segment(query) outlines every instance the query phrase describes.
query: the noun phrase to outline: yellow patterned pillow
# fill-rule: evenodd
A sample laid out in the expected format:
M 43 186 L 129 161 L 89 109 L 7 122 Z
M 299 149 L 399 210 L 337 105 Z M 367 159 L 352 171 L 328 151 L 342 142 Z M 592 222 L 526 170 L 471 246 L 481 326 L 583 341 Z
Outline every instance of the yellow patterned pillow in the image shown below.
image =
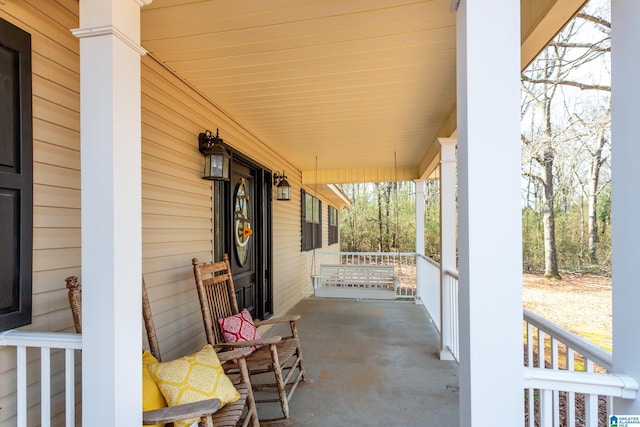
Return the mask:
M 169 406 L 215 398 L 219 399 L 222 405 L 237 401 L 240 395 L 224 372 L 217 356 L 211 345 L 206 345 L 199 352 L 172 361 L 150 364 L 149 370 L 165 398 Z M 176 427 L 180 426 L 187 427 L 194 423 L 197 419 L 175 422 Z
M 153 378 L 147 368 L 149 364 L 158 363 L 158 360 L 147 350 L 145 350 L 142 357 L 143 367 L 142 366 L 143 388 L 143 411 L 163 408 L 167 406 L 165 399 Z M 159 424 L 152 427 L 161 427 L 165 424 Z

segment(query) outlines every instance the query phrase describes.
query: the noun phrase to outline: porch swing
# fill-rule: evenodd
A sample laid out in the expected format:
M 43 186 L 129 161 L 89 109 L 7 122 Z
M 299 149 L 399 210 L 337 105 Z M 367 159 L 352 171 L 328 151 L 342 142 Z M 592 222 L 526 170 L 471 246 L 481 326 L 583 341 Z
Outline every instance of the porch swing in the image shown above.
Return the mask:
M 317 267 L 316 254 L 314 249 L 311 264 L 311 276 L 315 297 L 334 298 L 371 299 L 391 300 L 396 299 L 401 282 L 402 269 L 393 264 L 381 264 L 377 262 L 371 263 L 369 259 L 362 262 L 361 256 L 353 257 L 340 253 L 337 262 L 329 263 L 322 263 Z M 395 212 L 395 235 L 397 240 L 399 226 L 398 209 L 398 193 L 396 189 L 395 196 L 396 207 Z M 397 173 L 397 156 L 394 150 L 394 177 L 393 182 L 397 184 L 398 180 Z M 317 185 L 317 157 L 316 159 L 316 187 Z M 392 252 L 397 252 L 397 248 L 392 248 Z

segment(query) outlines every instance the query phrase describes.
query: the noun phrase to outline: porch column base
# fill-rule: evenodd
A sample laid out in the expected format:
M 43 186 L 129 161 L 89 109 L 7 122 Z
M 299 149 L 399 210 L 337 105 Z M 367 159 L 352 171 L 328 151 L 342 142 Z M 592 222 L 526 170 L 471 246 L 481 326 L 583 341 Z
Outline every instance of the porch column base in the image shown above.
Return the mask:
M 438 349 L 439 359 L 443 361 L 455 361 L 455 359 L 449 350 L 445 350 L 440 347 L 438 347 Z

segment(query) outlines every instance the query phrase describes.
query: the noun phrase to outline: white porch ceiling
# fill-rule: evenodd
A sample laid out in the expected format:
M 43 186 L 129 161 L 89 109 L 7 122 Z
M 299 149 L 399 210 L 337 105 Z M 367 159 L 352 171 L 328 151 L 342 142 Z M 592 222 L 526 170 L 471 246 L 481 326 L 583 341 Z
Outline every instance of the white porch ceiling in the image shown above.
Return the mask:
M 455 111 L 456 90 L 455 79 L 455 14 L 449 11 L 451 0 L 244 0 L 156 0 L 142 9 L 142 46 L 158 60 L 241 124 L 266 145 L 282 155 L 301 172 L 314 171 L 317 165 L 331 182 L 331 171 L 359 170 L 364 177 L 371 171 L 400 170 L 403 179 L 417 178 L 438 154 L 433 146 L 438 136 L 450 136 L 455 129 L 455 119 L 447 120 Z M 522 0 L 523 7 L 530 3 L 546 5 L 537 14 L 547 13 L 555 3 L 580 4 L 585 0 Z M 537 19 L 529 18 L 533 25 L 538 25 Z

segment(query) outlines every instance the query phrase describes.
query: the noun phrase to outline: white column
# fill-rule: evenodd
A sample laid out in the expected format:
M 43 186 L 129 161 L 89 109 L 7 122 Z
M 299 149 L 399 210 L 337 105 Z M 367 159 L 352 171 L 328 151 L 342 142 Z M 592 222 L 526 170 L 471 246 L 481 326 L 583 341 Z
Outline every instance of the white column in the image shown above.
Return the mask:
M 520 168 L 520 2 L 511 0 L 494 0 L 490 6 L 484 0 L 461 0 L 457 14 L 457 98 L 458 130 L 460 325 L 460 426 L 521 425 L 523 416 L 522 270 Z
M 425 208 L 424 191 L 424 180 L 418 179 L 414 180 L 415 192 L 415 213 L 416 235 L 416 295 L 416 303 L 424 305 L 427 301 L 427 284 L 426 261 L 421 256 L 425 256 L 425 240 L 424 236 L 425 232 L 424 223 Z
M 638 256 L 640 252 L 640 227 L 638 223 L 638 213 L 640 206 L 640 187 L 638 183 L 638 164 L 640 160 L 640 148 L 637 123 L 639 114 L 640 84 L 637 73 L 640 66 L 640 30 L 637 25 L 640 20 L 640 3 L 636 0 L 612 0 L 612 122 L 611 126 L 612 140 L 612 270 L 613 292 L 613 372 L 632 376 L 640 384 L 640 342 L 637 329 L 637 314 L 640 303 L 640 287 L 638 283 Z M 640 399 L 633 400 L 613 399 L 613 414 L 640 414 Z
M 456 257 L 457 243 L 456 229 L 457 223 L 456 196 L 456 148 L 457 140 L 453 138 L 439 138 L 437 142 L 440 147 L 440 250 L 441 260 L 440 264 L 441 314 L 441 340 L 439 352 L 441 360 L 454 360 L 449 348 L 452 348 L 451 337 L 451 308 L 452 300 L 447 278 L 446 271 L 457 272 L 457 261 Z
M 80 40 L 81 144 L 83 334 L 83 382 L 82 393 L 84 425 L 94 425 L 99 418 L 99 425 L 122 426 L 141 425 L 141 304 L 141 112 L 140 55 L 145 52 L 140 46 L 140 9 L 143 0 L 80 0 L 80 28 L 72 31 Z

